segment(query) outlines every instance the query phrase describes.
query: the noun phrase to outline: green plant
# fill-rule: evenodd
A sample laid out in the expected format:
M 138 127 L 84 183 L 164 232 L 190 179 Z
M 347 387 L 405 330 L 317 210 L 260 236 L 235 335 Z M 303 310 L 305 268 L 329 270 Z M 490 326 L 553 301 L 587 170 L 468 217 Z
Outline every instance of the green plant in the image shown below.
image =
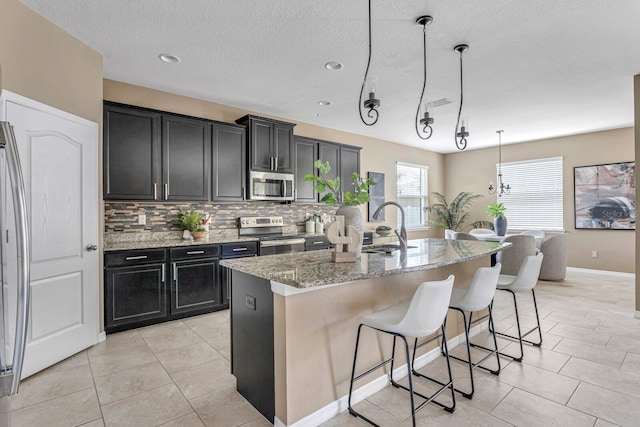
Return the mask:
M 505 212 L 507 209 L 502 202 L 496 202 L 488 205 L 486 210 L 488 215 L 492 217 L 498 217 L 502 219 L 506 219 L 505 214 Z
M 473 192 L 462 192 L 457 195 L 450 204 L 447 202 L 445 196 L 437 192 L 433 192 L 432 195 L 438 202 L 425 208 L 426 211 L 431 214 L 433 218 L 429 219 L 429 224 L 442 228 L 457 231 L 462 231 L 464 227 L 464 223 L 467 219 L 469 214 L 466 211 L 473 203 L 476 200 L 483 197 L 482 195 L 471 193 Z
M 331 167 L 328 161 L 316 160 L 313 166 L 318 169 L 319 173 L 317 176 L 310 174 L 305 175 L 305 181 L 314 181 L 314 189 L 321 194 L 327 192 L 322 197 L 320 201 L 330 206 L 341 204 L 345 206 L 355 206 L 366 203 L 370 201 L 370 197 L 368 192 L 369 186 L 377 184 L 371 179 L 365 179 L 355 172 L 351 175 L 352 184 L 355 190 L 353 194 L 350 191 L 340 192 L 340 178 L 331 179 L 327 179 L 326 175 L 331 171 Z
M 179 214 L 178 212 L 177 217 L 172 223 L 177 226 L 182 230 L 195 231 L 206 231 L 206 228 L 201 227 L 202 221 L 206 221 L 207 219 L 199 214 L 196 210 L 192 208 L 187 211 L 185 211 L 179 208 Z

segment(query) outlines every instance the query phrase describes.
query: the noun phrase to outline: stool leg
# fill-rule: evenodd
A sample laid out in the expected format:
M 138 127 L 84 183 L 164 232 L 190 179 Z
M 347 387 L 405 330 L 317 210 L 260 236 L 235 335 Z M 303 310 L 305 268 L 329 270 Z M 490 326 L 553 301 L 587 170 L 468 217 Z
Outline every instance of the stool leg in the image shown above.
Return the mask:
M 446 339 L 446 333 L 444 323 L 441 327 L 442 333 L 442 337 L 445 354 L 449 376 L 449 386 L 451 390 L 452 403 L 452 407 L 442 407 L 447 411 L 451 413 L 455 411 L 456 404 L 455 397 L 455 393 L 451 368 L 448 349 L 448 345 Z
M 405 346 L 405 351 L 407 362 L 408 375 L 409 389 L 411 408 L 412 420 L 413 427 L 416 427 L 415 410 L 414 395 L 413 384 L 412 365 L 412 361 L 410 358 L 409 346 L 406 337 L 402 336 Z M 395 343 L 395 335 L 394 337 L 394 345 Z
M 360 336 L 362 327 L 364 325 L 360 324 L 358 328 L 355 349 L 354 353 L 354 357 L 350 382 L 349 394 L 348 399 L 348 409 L 350 414 L 354 416 L 358 416 L 352 408 L 351 401 L 354 381 L 357 356 Z
M 489 315 L 489 323 L 491 326 L 494 345 L 496 357 L 498 368 L 496 371 L 491 371 L 492 374 L 497 375 L 500 373 L 501 369 L 501 365 L 498 345 L 497 343 L 497 339 L 495 331 L 494 323 L 493 319 L 492 310 L 493 300 L 489 306 L 488 305 Z
M 390 383 L 395 387 L 398 388 L 399 384 L 395 381 L 393 377 L 394 367 L 395 355 L 396 341 L 397 335 L 394 334 L 393 338 L 392 351 L 391 357 L 390 360 L 391 362 L 389 376 Z
M 535 346 L 540 347 L 542 343 L 542 337 L 540 323 L 537 305 L 534 289 L 532 287 L 532 294 L 535 311 L 537 323 L 537 327 L 539 336 L 539 341 L 538 343 L 532 342 L 531 344 Z

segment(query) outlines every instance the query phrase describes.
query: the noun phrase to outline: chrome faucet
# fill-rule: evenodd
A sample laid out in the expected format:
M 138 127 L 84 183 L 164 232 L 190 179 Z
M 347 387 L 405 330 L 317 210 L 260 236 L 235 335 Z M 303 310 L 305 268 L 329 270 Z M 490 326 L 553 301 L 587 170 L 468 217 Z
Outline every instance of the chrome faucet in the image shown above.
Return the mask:
M 398 238 L 400 243 L 400 250 L 406 252 L 407 248 L 407 235 L 405 225 L 405 213 L 403 207 L 399 204 L 392 201 L 388 201 L 379 206 L 373 215 L 373 218 L 376 219 L 385 206 L 389 205 L 393 205 L 397 207 L 401 214 L 401 224 L 400 233 L 397 229 L 394 231 Z

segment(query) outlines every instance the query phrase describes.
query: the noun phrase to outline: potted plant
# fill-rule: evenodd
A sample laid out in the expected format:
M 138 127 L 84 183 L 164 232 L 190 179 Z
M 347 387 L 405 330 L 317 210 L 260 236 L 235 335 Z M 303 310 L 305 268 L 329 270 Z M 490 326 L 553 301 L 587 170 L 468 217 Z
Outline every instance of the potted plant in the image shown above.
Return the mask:
M 468 208 L 472 205 L 474 201 L 484 196 L 470 192 L 462 192 L 457 195 L 450 204 L 447 202 L 445 196 L 437 192 L 431 193 L 437 202 L 425 208 L 426 212 L 430 213 L 432 217 L 428 221 L 429 224 L 448 230 L 457 231 L 463 231 L 465 222 L 468 218 Z M 484 221 L 477 221 L 471 224 L 471 228 L 491 228 L 491 223 Z
M 199 214 L 196 210 L 192 208 L 186 211 L 179 208 L 179 212 L 177 215 L 177 219 L 172 222 L 182 230 L 188 231 L 195 240 L 204 240 L 208 235 L 208 231 L 202 226 L 208 222 L 209 217 L 205 217 Z
M 487 208 L 487 214 L 494 218 L 494 228 L 497 236 L 504 236 L 506 232 L 507 228 L 507 220 L 505 214 L 506 208 L 502 202 L 496 202 L 488 205 Z
M 370 202 L 369 187 L 377 183 L 371 179 L 365 179 L 355 172 L 351 174 L 352 186 L 355 192 L 347 191 L 340 191 L 341 182 L 339 176 L 334 179 L 327 178 L 327 174 L 331 171 L 331 167 L 328 161 L 323 161 L 321 159 L 314 161 L 314 166 L 318 171 L 318 175 L 306 174 L 305 181 L 314 181 L 314 189 L 322 195 L 320 201 L 330 206 L 340 205 L 335 215 L 341 215 L 345 217 L 345 225 L 353 225 L 360 233 L 360 244 L 356 251 L 356 256 L 360 255 L 364 230 L 362 211 L 357 206 L 365 203 Z

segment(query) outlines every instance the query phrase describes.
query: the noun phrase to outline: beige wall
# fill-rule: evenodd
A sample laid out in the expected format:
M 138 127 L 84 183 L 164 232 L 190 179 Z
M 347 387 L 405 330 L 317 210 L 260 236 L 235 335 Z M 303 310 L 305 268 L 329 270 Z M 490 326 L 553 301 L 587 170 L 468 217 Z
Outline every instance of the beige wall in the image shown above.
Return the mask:
M 2 66 L 3 88 L 27 97 L 95 122 L 102 123 L 102 59 L 101 55 L 15 0 L 0 0 L 0 61 Z
M 631 231 L 583 230 L 574 230 L 574 210 L 573 167 L 635 160 L 633 127 L 614 130 L 556 138 L 512 145 L 503 145 L 502 158 L 504 162 L 563 156 L 564 224 L 565 230 L 569 232 L 569 252 L 568 265 L 573 267 L 633 273 L 635 269 L 635 233 Z M 471 191 L 486 196 L 473 206 L 470 212 L 472 221 L 483 219 L 492 220 L 485 213 L 486 206 L 497 199 L 496 195 L 488 195 L 487 190 L 490 181 L 496 182 L 496 165 L 498 158 L 498 148 L 492 148 L 468 151 L 446 155 L 444 167 L 445 172 L 446 194 L 449 200 L 461 191 Z M 595 259 L 591 258 L 591 250 L 599 251 L 599 257 Z
M 385 173 L 385 190 L 386 200 L 395 200 L 395 166 L 397 161 L 423 164 L 429 166 L 429 185 L 431 191 L 443 191 L 443 155 L 421 149 L 410 147 L 305 123 L 298 123 L 294 129 L 295 135 L 315 138 L 363 147 L 361 154 L 361 173 L 376 172 Z M 249 112 L 241 109 L 177 95 L 105 79 L 104 84 L 104 99 L 116 102 L 232 123 Z M 395 228 L 396 210 L 389 207 L 385 212 L 386 224 Z M 429 232 L 409 233 L 412 238 L 425 237 L 438 234 L 438 230 L 430 230 Z M 365 229 L 372 230 L 381 223 L 365 224 Z M 366 206 L 362 206 L 365 221 L 367 217 Z M 288 118 L 274 117 L 275 119 L 292 122 Z M 252 112 L 257 115 L 267 116 L 258 112 Z

